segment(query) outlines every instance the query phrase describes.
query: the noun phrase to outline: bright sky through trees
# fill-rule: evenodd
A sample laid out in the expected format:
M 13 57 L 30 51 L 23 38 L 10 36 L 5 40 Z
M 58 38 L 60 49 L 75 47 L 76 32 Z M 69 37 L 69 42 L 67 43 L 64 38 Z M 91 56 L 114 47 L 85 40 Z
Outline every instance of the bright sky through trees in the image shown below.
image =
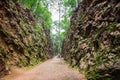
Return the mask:
M 79 1 L 82 1 L 80 0 L 28 0 L 30 1 L 26 0 L 19 0 L 19 2 L 27 8 L 31 10 L 31 12 L 43 22 L 44 22 L 45 27 L 47 27 L 51 32 L 51 36 L 56 49 L 56 53 L 60 53 L 60 52 L 62 48 L 62 43 L 64 39 L 66 34 L 70 27 L 70 17 L 72 16 L 72 12 L 74 11 L 77 6 Z
M 49 6 L 49 10 L 52 14 L 52 17 L 51 15 L 53 22 L 58 21 L 59 23 L 59 4 L 58 6 L 59 0 L 54 0 L 52 4 L 50 5 Z M 57 30 L 59 26 L 53 25 L 52 28 L 51 32 L 53 33 L 51 34 L 57 34 Z M 62 21 L 62 18 L 63 12 L 60 13 L 61 19 Z M 63 32 L 65 31 L 61 29 L 61 32 Z M 62 7 L 61 8 L 62 10 Z

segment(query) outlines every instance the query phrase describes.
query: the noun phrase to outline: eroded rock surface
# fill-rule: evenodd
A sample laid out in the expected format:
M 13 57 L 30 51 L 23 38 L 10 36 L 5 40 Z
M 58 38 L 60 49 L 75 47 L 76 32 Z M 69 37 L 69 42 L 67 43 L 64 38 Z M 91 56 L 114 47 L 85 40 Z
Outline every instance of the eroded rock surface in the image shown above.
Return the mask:
M 89 80 L 120 80 L 120 1 L 118 0 L 83 0 L 83 1 L 75 11 L 71 19 L 71 26 L 65 39 L 63 45 L 63 56 L 67 62 L 69 62 L 71 65 L 76 67 L 76 66 L 80 69 L 84 71 Z
M 10 67 L 15 66 L 19 66 L 19 67 L 31 65 L 37 64 L 39 62 L 43 60 L 45 60 L 51 57 L 54 53 L 53 48 L 52 41 L 50 37 L 50 31 L 45 27 L 43 22 L 35 17 L 36 16 L 33 16 L 29 10 L 19 5 L 17 0 L 0 0 L 0 77 L 1 77 L 8 73 L 10 68 Z

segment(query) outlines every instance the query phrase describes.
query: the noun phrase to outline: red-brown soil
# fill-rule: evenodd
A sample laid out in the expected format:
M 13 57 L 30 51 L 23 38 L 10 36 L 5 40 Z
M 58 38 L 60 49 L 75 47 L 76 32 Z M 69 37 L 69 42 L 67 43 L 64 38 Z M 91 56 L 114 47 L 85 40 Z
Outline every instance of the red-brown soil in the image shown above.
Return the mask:
M 15 71 L 1 80 L 86 80 L 84 76 L 76 70 L 72 69 L 66 65 L 62 59 L 56 57 L 43 63 L 38 66 L 36 66 L 36 67 L 32 69 L 27 71 L 19 69 L 12 70 Z

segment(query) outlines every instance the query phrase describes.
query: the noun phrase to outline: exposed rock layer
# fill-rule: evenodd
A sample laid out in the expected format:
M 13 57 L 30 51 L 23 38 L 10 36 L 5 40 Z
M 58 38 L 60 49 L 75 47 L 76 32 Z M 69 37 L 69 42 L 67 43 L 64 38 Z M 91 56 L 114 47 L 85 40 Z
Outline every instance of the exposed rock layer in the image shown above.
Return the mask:
M 50 58 L 54 54 L 52 42 L 50 36 L 50 31 L 45 27 L 43 22 L 36 18 L 31 13 L 28 9 L 24 8 L 18 4 L 17 0 L 0 0 L 0 77 L 4 76 L 9 71 L 10 67 L 15 66 L 20 66 L 20 67 L 24 66 L 33 65 L 39 62 L 40 61 Z
M 71 26 L 65 39 L 63 45 L 63 56 L 67 62 L 69 62 L 71 65 L 76 67 L 76 66 L 84 71 L 89 80 L 120 80 L 120 37 L 120 1 L 118 0 L 83 0 L 83 1 L 75 11 L 71 19 Z

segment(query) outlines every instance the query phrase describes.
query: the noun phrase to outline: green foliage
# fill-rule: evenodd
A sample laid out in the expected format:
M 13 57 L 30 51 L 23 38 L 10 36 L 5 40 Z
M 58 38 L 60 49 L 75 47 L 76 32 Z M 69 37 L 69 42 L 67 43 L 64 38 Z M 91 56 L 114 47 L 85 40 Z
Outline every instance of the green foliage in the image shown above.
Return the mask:
M 83 0 L 65 0 L 64 3 L 65 8 L 66 7 L 71 7 L 69 8 L 75 9 L 76 5 L 77 4 L 81 2 Z
M 67 32 L 70 27 L 70 22 L 68 18 L 64 17 L 64 18 L 60 23 L 60 35 L 58 35 L 60 38 L 62 42 L 63 40 L 64 39 Z M 53 23 L 56 24 L 54 25 L 59 26 L 59 23 L 57 21 Z
M 58 52 L 58 45 L 59 47 L 58 42 L 58 35 L 53 35 L 55 34 L 52 35 L 53 43 L 55 48 L 56 56 Z
M 26 0 L 19 0 L 20 4 L 21 3 L 32 11 L 34 10 L 37 5 L 37 2 L 39 1 L 35 0 L 28 0 L 30 1 Z
M 48 9 L 48 5 L 52 5 L 50 4 L 56 1 L 53 0 L 49 1 L 50 0 L 19 0 L 19 2 L 29 9 L 38 17 L 42 20 L 47 28 L 50 29 L 52 28 L 51 23 L 52 25 L 51 13 Z M 61 15 L 63 18 L 61 22 L 60 23 L 60 27 L 61 25 L 60 29 L 63 31 L 59 34 L 59 33 L 56 35 L 52 35 L 53 37 L 54 42 L 55 46 L 56 47 L 59 47 L 58 42 L 59 38 L 62 44 L 63 38 L 64 39 L 67 32 L 70 26 L 70 18 L 74 9 L 76 8 L 76 3 L 77 5 L 80 1 L 81 3 L 81 0 L 62 0 L 64 1 L 60 1 L 61 9 L 65 9 L 63 11 L 63 15 Z M 41 26 L 38 26 L 35 30 L 35 32 L 39 32 L 41 30 Z M 55 23 L 55 25 L 59 26 L 59 23 Z M 61 43 L 60 46 L 62 49 L 62 45 Z M 56 48 L 56 52 L 57 51 L 59 50 Z M 25 24 L 24 26 L 26 26 Z
M 4 58 L 3 59 L 4 63 L 6 64 L 8 61 L 8 57 L 6 56 L 7 54 L 7 52 L 4 48 L 0 47 L 0 59 Z
M 75 4 L 76 4 L 75 0 L 65 0 L 64 2 L 64 6 L 67 7 L 69 7 L 73 9 L 74 7 L 75 9 Z
M 68 8 L 68 15 L 71 16 L 73 12 L 76 8 L 77 6 L 76 5 L 80 3 L 82 0 L 65 0 L 63 4 L 64 6 Z
M 42 26 L 40 24 L 36 24 L 36 29 L 34 29 L 34 32 L 37 33 L 41 31 L 42 30 Z
M 66 36 L 68 29 L 69 31 L 70 25 L 70 18 L 72 15 L 72 14 L 76 7 L 76 4 L 77 4 L 80 2 L 82 1 L 80 0 L 61 0 L 63 1 L 59 1 L 60 5 L 59 3 L 60 9 L 59 8 L 60 12 L 64 13 L 63 14 L 59 14 L 59 16 L 62 16 L 59 18 L 62 18 L 60 22 L 60 23 L 57 21 L 54 22 L 54 25 L 58 27 L 56 28 L 59 29 L 55 31 L 57 31 L 57 34 L 55 35 L 51 35 L 53 36 L 54 44 L 56 48 L 56 53 L 58 53 L 58 48 L 60 45 L 60 50 L 62 50 L 62 44 L 59 45 L 59 42 L 58 42 L 60 38 L 60 43 L 62 43 L 65 37 L 65 34 Z M 60 29 L 60 34 L 59 32 Z M 76 2 L 77 2 L 79 2 L 77 3 Z
M 88 75 L 86 75 L 89 80 L 97 80 L 103 77 L 103 76 L 94 72 L 89 73 Z
M 80 68 L 78 65 L 74 65 L 73 67 L 74 69 L 79 70 Z
M 19 2 L 29 9 L 38 17 L 42 20 L 44 21 L 42 22 L 44 22 L 46 27 L 49 29 L 51 29 L 52 20 L 51 17 L 51 13 L 48 9 L 48 2 L 45 0 L 28 0 L 30 1 L 26 0 L 19 0 Z
M 88 80 L 114 80 L 113 77 L 111 77 L 98 73 L 94 71 L 87 73 L 86 71 L 86 76 Z
M 64 0 L 62 4 L 63 4 L 65 11 L 62 17 L 63 17 L 63 19 L 60 23 L 61 29 L 65 31 L 61 33 L 60 36 L 60 37 L 63 42 L 63 38 L 64 39 L 67 32 L 70 27 L 70 18 L 72 15 L 72 14 L 76 7 L 76 4 L 80 3 L 82 0 Z
M 68 30 L 70 26 L 70 22 L 69 18 L 65 17 L 64 18 L 61 22 L 61 26 L 63 30 L 64 29 L 66 32 Z

